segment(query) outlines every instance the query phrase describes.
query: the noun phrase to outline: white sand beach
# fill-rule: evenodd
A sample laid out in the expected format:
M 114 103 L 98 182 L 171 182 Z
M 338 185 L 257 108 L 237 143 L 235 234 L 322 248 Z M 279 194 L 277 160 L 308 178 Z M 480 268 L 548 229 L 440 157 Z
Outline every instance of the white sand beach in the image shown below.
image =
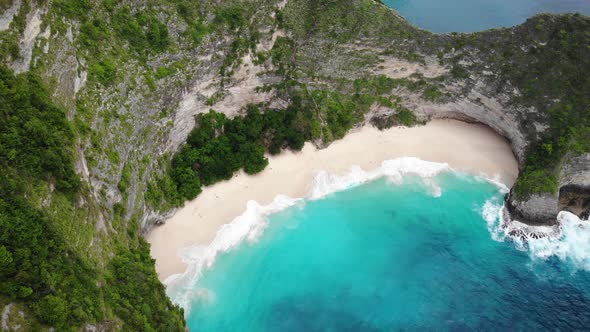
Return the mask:
M 181 273 L 187 268 L 178 254 L 179 249 L 198 244 L 206 245 L 212 242 L 221 226 L 230 222 L 245 211 L 247 202 L 253 200 L 262 205 L 271 203 L 276 195 L 283 194 L 293 198 L 303 197 L 307 195 L 315 175 L 321 170 L 336 174 L 346 174 L 354 164 L 365 170 L 372 170 L 380 167 L 383 161 L 403 157 L 414 157 L 427 161 L 446 163 L 454 169 L 498 179 L 509 187 L 513 184 L 518 174 L 518 164 L 507 141 L 487 127 L 453 120 L 433 120 L 424 126 L 409 128 L 394 128 L 383 131 L 367 126 L 350 133 L 343 139 L 335 142 L 325 149 L 319 150 L 309 143 L 299 152 L 285 152 L 277 156 L 269 157 L 269 164 L 264 171 L 252 177 L 241 172 L 230 180 L 206 187 L 196 199 L 188 203 L 163 225 L 156 227 L 145 236 L 151 244 L 151 254 L 156 260 L 156 268 L 161 281 L 176 273 Z

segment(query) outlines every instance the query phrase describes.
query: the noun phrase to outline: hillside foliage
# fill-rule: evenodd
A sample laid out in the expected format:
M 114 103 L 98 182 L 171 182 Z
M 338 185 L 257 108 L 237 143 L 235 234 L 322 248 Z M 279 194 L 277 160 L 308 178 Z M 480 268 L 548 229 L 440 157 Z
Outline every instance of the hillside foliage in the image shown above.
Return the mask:
M 122 320 L 124 329 L 130 331 L 183 331 L 184 325 L 181 310 L 171 304 L 158 280 L 148 248 L 142 239 L 136 245 L 122 246 L 107 268 L 107 275 L 114 276 L 103 281 L 101 271 L 89 261 L 85 253 L 74 251 L 60 225 L 63 221 L 54 219 L 55 215 L 32 198 L 34 187 L 54 187 L 46 200 L 63 200 L 72 210 L 82 190 L 80 180 L 74 170 L 74 135 L 63 110 L 52 103 L 45 87 L 38 76 L 28 73 L 15 76 L 12 71 L 0 64 L 0 174 L 0 297 L 25 304 L 38 317 L 38 322 L 62 330 L 78 329 L 82 324 L 112 319 L 110 309 Z M 108 291 L 107 306 L 102 301 L 105 287 Z

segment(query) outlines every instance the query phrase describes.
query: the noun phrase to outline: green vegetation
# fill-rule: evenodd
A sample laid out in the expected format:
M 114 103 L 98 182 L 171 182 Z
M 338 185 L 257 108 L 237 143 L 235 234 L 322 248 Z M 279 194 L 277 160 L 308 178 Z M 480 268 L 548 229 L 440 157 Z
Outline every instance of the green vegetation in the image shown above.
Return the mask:
M 113 82 L 116 76 L 116 69 L 114 64 L 111 60 L 107 60 L 96 62 L 90 65 L 88 70 L 90 77 L 95 79 L 103 85 L 107 85 Z
M 548 192 L 557 192 L 557 175 L 562 161 L 569 156 L 590 152 L 590 78 L 590 47 L 590 33 L 590 20 L 579 15 L 559 16 L 551 19 L 540 16 L 529 22 L 532 31 L 541 34 L 547 34 L 547 45 L 533 48 L 530 53 L 533 59 L 524 64 L 508 61 L 503 67 L 503 75 L 523 91 L 519 102 L 526 105 L 531 105 L 544 112 L 550 127 L 543 137 L 527 151 L 525 166 L 515 186 L 515 190 L 521 198 L 533 193 Z M 544 27 L 541 32 L 536 27 L 539 23 Z M 517 61 L 521 61 L 519 57 L 513 56 Z
M 203 21 L 198 13 L 200 9 L 200 2 L 194 2 L 187 0 L 176 0 L 176 8 L 178 13 L 182 18 L 187 25 L 187 29 L 185 31 L 184 36 L 188 38 L 192 42 L 193 46 L 199 46 L 206 35 L 210 33 L 212 29 L 207 25 Z
M 13 0 L 0 0 L 0 10 L 4 10 L 8 8 L 13 4 Z
M 156 16 L 154 12 L 148 11 L 132 15 L 129 8 L 125 7 L 116 11 L 114 18 L 112 18 L 114 29 L 120 38 L 127 40 L 134 50 L 140 55 L 146 55 L 150 53 L 155 53 L 163 51 L 168 47 L 170 43 L 168 30 L 165 24 L 161 23 Z
M 263 112 L 257 107 L 252 105 L 247 110 L 247 114 L 242 118 L 227 119 L 223 114 L 212 111 L 206 114 L 197 115 L 197 126 L 190 134 L 186 144 L 173 159 L 168 179 L 161 179 L 155 184 L 150 184 L 146 195 L 151 202 L 163 198 L 170 202 L 179 202 L 196 197 L 201 192 L 200 185 L 210 185 L 219 181 L 229 179 L 237 171 L 242 169 L 249 174 L 256 174 L 265 168 L 268 162 L 264 155 L 267 150 L 273 153 L 278 153 L 283 148 L 288 147 L 295 150 L 300 150 L 303 146 L 304 142 L 311 137 L 309 124 L 313 116 L 310 112 L 304 111 L 300 108 L 292 106 L 286 111 L 279 111 L 268 109 Z
M 49 100 L 49 96 L 44 88 L 40 78 L 32 74 L 21 75 L 17 77 L 6 66 L 0 65 L 0 128 L 0 166 L 3 170 L 2 175 L 7 180 L 2 184 L 14 188 L 16 194 L 25 188 L 18 187 L 18 175 L 55 182 L 57 189 L 69 192 L 75 191 L 79 186 L 79 180 L 72 167 L 73 163 L 73 156 L 71 142 L 73 138 L 73 134 L 62 110 L 53 105 Z
M 33 329 L 40 329 L 39 322 L 54 327 L 58 330 L 77 330 L 82 324 L 114 319 L 122 321 L 126 331 L 184 331 L 184 325 L 181 310 L 171 304 L 157 278 L 147 245 L 141 239 L 121 247 L 107 269 L 108 273 L 115 277 L 102 281 L 102 272 L 85 253 L 86 248 L 77 248 L 71 239 L 72 228 L 84 227 L 75 216 L 79 213 L 74 201 L 86 192 L 74 170 L 74 134 L 62 110 L 50 102 L 49 96 L 39 77 L 29 73 L 16 76 L 4 66 L 0 66 L 0 184 L 0 298 L 24 304 L 30 314 L 34 314 L 38 321 L 31 322 Z M 106 307 L 103 301 L 105 289 L 108 293 Z M 121 187 L 129 186 L 123 178 Z
M 60 233 L 55 229 L 50 216 L 26 199 L 31 183 L 40 182 L 55 183 L 56 189 L 63 195 L 71 195 L 79 189 L 80 182 L 73 169 L 72 131 L 62 110 L 52 104 L 39 78 L 31 74 L 16 76 L 4 66 L 0 66 L 0 160 L 2 171 L 0 175 L 0 294 L 18 301 L 26 301 L 41 320 L 57 327 L 80 324 L 86 321 L 95 321 L 102 318 L 99 308 L 99 291 L 95 283 L 96 272 L 75 253 L 68 250 Z
M 220 68 L 220 73 L 222 77 L 227 77 L 231 76 L 232 72 L 232 67 L 240 62 L 241 57 L 249 50 L 255 48 L 255 40 L 242 38 L 237 38 L 231 43 L 229 51 L 226 55 L 223 62 L 222 66 Z
M 113 0 L 107 0 L 103 2 L 103 7 L 108 11 L 109 15 L 97 15 L 93 17 L 89 15 L 95 10 L 90 2 L 73 0 L 60 0 L 55 7 L 58 15 L 65 15 L 81 22 L 78 40 L 80 50 L 85 50 L 89 52 L 88 65 L 89 79 L 96 81 L 103 85 L 107 86 L 116 80 L 117 68 L 120 60 L 131 57 L 136 59 L 148 69 L 146 62 L 149 56 L 157 55 L 167 50 L 172 44 L 167 25 L 159 20 L 157 16 L 158 11 L 150 6 L 140 9 L 136 9 L 129 5 Z M 65 26 L 58 17 L 58 23 L 54 24 L 59 29 L 65 30 Z M 148 81 L 150 88 L 152 84 Z
M 88 14 L 92 8 L 90 0 L 55 0 L 54 5 L 61 13 L 63 15 L 69 18 L 72 18 L 85 20 Z
M 21 10 L 15 15 L 11 24 L 11 29 L 0 31 L 0 59 L 4 64 L 7 59 L 15 59 L 20 57 L 19 35 L 24 32 L 26 25 L 26 16 L 31 8 L 29 1 L 21 1 Z
M 96 284 L 97 272 L 76 254 L 67 249 L 63 239 L 55 229 L 50 216 L 33 206 L 10 188 L 6 188 L 6 179 L 2 179 L 0 207 L 0 248 L 5 254 L 0 267 L 0 293 L 14 301 L 23 301 L 27 303 L 32 312 L 36 313 L 41 321 L 59 328 L 70 326 L 78 326 L 85 322 L 97 321 L 102 319 L 99 300 L 99 290 Z
M 115 314 L 124 321 L 123 331 L 184 331 L 184 324 L 183 310 L 173 305 L 165 296 L 165 289 L 158 279 L 154 267 L 154 262 L 149 253 L 149 244 L 139 236 L 138 241 L 138 248 L 130 250 L 126 248 L 120 249 L 110 263 L 107 281 L 110 286 L 106 290 L 106 300 L 115 310 Z
M 278 37 L 275 42 L 270 52 L 270 55 L 274 64 L 278 67 L 278 74 L 285 74 L 288 68 L 291 68 L 294 64 L 294 59 L 293 59 L 295 52 L 294 47 L 295 49 L 294 41 L 287 37 Z
M 549 110 L 550 118 L 550 126 L 549 133 L 527 151 L 527 157 L 525 166 L 515 185 L 515 190 L 520 197 L 525 197 L 532 193 L 555 193 L 558 189 L 557 173 L 559 169 L 561 161 L 569 155 L 575 155 L 590 152 L 590 101 L 586 95 L 581 98 L 574 98 L 578 103 L 582 103 L 582 109 L 571 104 L 560 102 L 555 105 Z M 586 88 L 590 88 L 590 80 L 586 79 Z
M 440 100 L 444 97 L 444 94 L 435 86 L 428 86 L 424 91 L 424 95 L 425 99 L 431 101 L 436 102 Z
M 82 46 L 88 49 L 94 54 L 100 53 L 99 47 L 106 42 L 109 38 L 110 34 L 108 30 L 109 29 L 108 24 L 103 20 L 99 19 L 95 19 L 90 22 L 85 22 L 81 25 L 80 30 L 80 35 L 79 40 Z
M 212 24 L 207 27 L 203 25 L 201 29 L 195 31 L 201 31 L 197 36 L 214 31 L 234 36 L 231 43 L 225 53 L 224 59 L 219 71 L 221 76 L 225 78 L 230 77 L 233 72 L 234 67 L 240 63 L 242 57 L 249 51 L 254 52 L 258 38 L 258 33 L 254 26 L 249 25 L 252 13 L 251 5 L 244 2 L 233 2 L 228 6 L 222 5 L 214 7 L 213 11 L 215 18 Z
M 525 161 L 514 189 L 518 198 L 524 199 L 535 193 L 555 193 L 558 189 L 558 175 L 563 163 L 567 158 L 590 151 L 590 76 L 586 73 L 590 72 L 590 19 L 579 14 L 557 15 L 543 14 L 531 18 L 524 24 L 513 29 L 490 31 L 472 34 L 456 34 L 444 48 L 446 53 L 454 49 L 453 57 L 447 60 L 452 64 L 451 76 L 456 79 L 466 79 L 470 77 L 470 72 L 494 68 L 499 72 L 499 76 L 487 82 L 498 94 L 505 93 L 510 96 L 515 90 L 521 93 L 510 102 L 515 106 L 536 111 L 520 112 L 518 120 L 527 139 L 531 143 L 525 155 Z M 461 64 L 460 60 L 466 56 L 466 50 L 479 52 L 479 64 Z M 550 127 L 538 138 L 535 123 Z M 425 98 L 437 97 L 429 91 L 425 90 Z M 444 54 L 440 54 L 439 59 L 444 59 Z
M 357 123 L 363 118 L 363 115 L 367 113 L 372 105 L 377 101 L 373 95 L 358 93 L 351 95 L 342 93 L 337 91 L 314 90 L 307 93 L 308 105 L 316 112 L 318 121 L 324 124 L 321 137 L 325 143 L 329 143 L 336 139 L 340 139 Z
M 451 75 L 455 78 L 460 79 L 464 79 L 469 77 L 469 75 L 467 71 L 463 66 L 459 64 L 455 64 L 452 68 L 451 71 Z
M 399 121 L 403 126 L 412 126 L 416 124 L 416 118 L 414 114 L 410 111 L 409 110 L 404 108 L 397 112 L 395 115 Z
M 370 38 L 385 38 L 390 40 L 396 37 L 409 38 L 419 36 L 423 33 L 415 30 L 405 21 L 392 19 L 391 10 L 385 6 L 380 5 L 373 1 L 367 0 L 365 1 L 297 1 L 296 5 L 287 7 L 280 16 L 282 26 L 292 31 L 297 39 L 304 40 L 313 35 L 320 35 L 339 43 L 345 43 L 356 37 L 372 36 Z
M 131 168 L 131 164 L 126 164 L 124 165 L 122 173 L 121 178 L 118 184 L 118 188 L 121 193 L 126 193 L 126 192 L 130 185 L 130 181 L 132 169 Z
M 381 117 L 375 117 L 371 119 L 371 123 L 379 129 L 381 130 L 393 127 L 394 126 L 404 126 L 409 127 L 413 126 L 417 124 L 417 120 L 414 114 L 410 111 L 405 108 L 401 107 L 393 114 Z
M 271 2 L 164 0 L 137 2 L 118 0 L 60 0 L 35 2 L 23 0 L 21 9 L 8 30 L 0 32 L 0 58 L 4 64 L 20 57 L 19 45 L 32 4 L 49 7 L 40 29 L 51 28 L 51 37 L 37 39 L 31 69 L 42 76 L 53 90 L 48 94 L 35 74 L 14 75 L 4 67 L 0 67 L 0 264 L 0 304 L 13 303 L 24 310 L 33 330 L 51 325 L 58 330 L 79 330 L 83 323 L 95 323 L 119 331 L 183 331 L 182 311 L 170 302 L 156 276 L 147 245 L 140 237 L 139 220 L 145 212 L 141 192 L 149 205 L 164 212 L 200 194 L 202 187 L 229 178 L 239 169 L 254 175 L 266 167 L 265 153 L 275 154 L 284 149 L 300 150 L 306 140 L 327 144 L 343 136 L 373 108 L 387 107 L 392 115 L 381 121 L 385 125 L 416 125 L 416 118 L 393 94 L 397 90 L 412 92 L 434 103 L 455 97 L 445 94 L 441 81 L 416 74 L 404 80 L 368 75 L 384 55 L 425 63 L 423 56 L 435 56 L 452 71 L 441 79 L 465 80 L 456 86 L 470 89 L 470 78 L 485 65 L 500 78 L 490 76 L 489 90 L 518 89 L 522 94 L 518 109 L 538 109 L 517 119 L 527 127 L 551 124 L 545 136 L 531 146 L 524 168 L 515 188 L 519 195 L 557 190 L 557 177 L 561 161 L 571 155 L 590 151 L 589 97 L 590 47 L 588 19 L 572 16 L 544 16 L 523 27 L 481 33 L 438 36 L 416 29 L 373 0 L 291 0 L 280 11 Z M 221 74 L 221 88 L 206 103 L 212 107 L 228 93 L 223 88 L 245 54 L 256 52 L 254 63 L 268 66 L 268 78 L 281 77 L 278 83 L 259 88 L 291 102 L 286 110 L 271 109 L 267 104 L 249 106 L 241 117 L 230 119 L 216 112 L 198 116 L 196 127 L 176 155 L 160 155 L 156 166 L 151 160 L 160 154 L 163 137 L 167 137 L 177 97 L 211 67 Z M 63 59 L 79 59 L 78 74 L 88 71 L 88 83 L 76 95 L 69 93 L 70 74 L 61 76 Z M 92 175 L 102 187 L 92 188 L 75 174 L 73 165 L 79 149 L 83 152 Z M 279 27 L 289 37 L 279 37 L 268 52 L 255 47 L 261 38 L 268 38 Z M 50 102 L 51 97 L 69 111 L 74 121 L 68 123 L 63 110 Z M 109 193 L 116 186 L 123 200 L 112 203 Z M 65 39 L 70 25 L 74 42 Z M 532 129 L 527 138 L 536 137 Z M 162 170 L 159 176 L 148 174 Z
M 249 174 L 254 174 L 263 170 L 267 164 L 265 153 L 277 154 L 283 149 L 300 150 L 306 141 L 320 139 L 326 143 L 342 138 L 353 126 L 361 121 L 372 105 L 384 105 L 398 110 L 395 116 L 398 124 L 410 126 L 415 124 L 416 119 L 413 113 L 397 104 L 397 100 L 393 101 L 383 96 L 399 85 L 414 86 L 410 81 L 389 79 L 385 75 L 342 83 L 352 89 L 353 93 L 344 93 L 334 90 L 310 89 L 305 85 L 290 80 L 273 87 L 290 93 L 292 102 L 286 110 L 276 110 L 267 108 L 261 105 L 251 105 L 247 108 L 245 116 L 229 119 L 213 110 L 206 114 L 199 114 L 196 119 L 196 127 L 189 135 L 187 142 L 174 157 L 167 173 L 149 183 L 145 197 L 153 207 L 168 208 L 180 205 L 186 200 L 195 198 L 201 191 L 201 187 L 231 178 L 236 171 L 242 169 Z
M 174 75 L 176 73 L 176 69 L 175 68 L 167 67 L 159 67 L 156 71 L 155 76 L 157 80 L 164 78 L 168 76 Z
M 224 25 L 232 30 L 236 30 L 242 28 L 246 25 L 247 21 L 244 14 L 244 8 L 239 5 L 235 4 L 228 7 L 223 7 L 216 10 L 215 15 L 215 23 L 220 25 Z

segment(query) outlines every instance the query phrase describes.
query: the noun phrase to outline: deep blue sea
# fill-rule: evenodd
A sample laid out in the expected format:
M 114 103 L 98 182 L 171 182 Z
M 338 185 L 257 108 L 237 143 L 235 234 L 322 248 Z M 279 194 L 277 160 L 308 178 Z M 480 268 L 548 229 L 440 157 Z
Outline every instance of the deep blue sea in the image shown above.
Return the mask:
M 384 177 L 314 200 L 303 200 L 258 222 L 266 228 L 250 227 L 250 236 L 234 246 L 220 247 L 210 265 L 184 281 L 184 288 L 169 288 L 172 298 L 185 306 L 189 329 L 194 331 L 354 331 L 441 330 L 582 330 L 590 328 L 590 226 L 571 225 L 561 238 L 536 242 L 530 248 L 504 237 L 497 226 L 504 192 L 492 183 L 467 175 L 445 171 L 426 180 L 413 174 L 394 179 Z
M 395 9 L 416 26 L 438 33 L 459 32 L 471 32 L 480 31 L 492 28 L 513 26 L 525 22 L 528 17 L 544 12 L 559 13 L 572 13 L 579 12 L 590 16 L 590 0 L 384 0 L 384 3 Z

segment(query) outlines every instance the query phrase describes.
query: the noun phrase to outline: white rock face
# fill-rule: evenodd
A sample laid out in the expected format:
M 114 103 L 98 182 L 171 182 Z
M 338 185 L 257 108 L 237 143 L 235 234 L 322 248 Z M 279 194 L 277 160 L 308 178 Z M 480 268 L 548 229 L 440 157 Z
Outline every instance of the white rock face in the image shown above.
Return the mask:
M 170 133 L 170 138 L 167 150 L 174 151 L 178 146 L 184 142 L 195 125 L 194 115 L 207 111 L 208 107 L 205 102 L 207 100 L 201 95 L 211 87 L 215 82 L 212 76 L 210 76 L 198 82 L 187 92 L 184 95 L 179 103 L 179 106 L 175 115 L 173 127 Z
M 422 99 L 416 99 L 402 95 L 402 102 L 419 117 L 428 119 L 433 118 L 453 118 L 461 120 L 478 122 L 488 126 L 510 141 L 514 154 L 520 162 L 524 162 L 524 158 L 527 141 L 519 126 L 519 122 L 515 117 L 513 112 L 507 112 L 500 102 L 497 99 L 488 97 L 479 90 L 476 86 L 466 97 L 450 103 L 442 104 L 427 102 Z
M 74 84 L 74 89 L 75 93 L 78 93 L 82 87 L 84 87 L 85 84 L 87 79 L 87 71 L 83 70 L 78 76 L 76 76 Z
M 581 187 L 590 189 L 590 153 L 587 153 L 580 156 L 577 156 L 570 159 L 568 161 L 562 168 L 560 176 L 560 186 L 573 185 Z
M 242 63 L 234 73 L 232 77 L 232 86 L 228 88 L 226 96 L 219 102 L 211 107 L 214 110 L 225 114 L 229 117 L 233 117 L 238 114 L 241 110 L 249 104 L 255 104 L 270 100 L 272 94 L 268 92 L 257 92 L 255 88 L 263 86 L 264 82 L 260 79 L 259 74 L 265 69 L 253 63 L 252 55 L 249 53 L 242 58 Z
M 560 197 L 559 202 L 560 209 L 565 209 L 575 214 L 582 219 L 587 219 L 590 215 L 590 152 L 582 155 L 569 158 L 564 164 L 561 170 L 559 178 L 560 189 L 559 193 Z
M 410 62 L 406 60 L 389 57 L 380 59 L 383 61 L 373 72 L 378 75 L 384 75 L 388 77 L 396 79 L 409 77 L 414 74 L 420 74 L 427 78 L 439 77 L 448 73 L 449 69 L 438 64 L 436 58 L 430 57 L 425 58 L 426 65 L 415 62 Z
M 41 22 L 42 24 L 41 16 L 45 13 L 41 8 L 36 8 L 27 15 L 27 22 L 23 37 L 20 41 L 20 46 L 21 58 L 16 61 L 12 64 L 12 68 L 16 73 L 20 73 L 29 70 L 34 44 L 41 31 Z
M 8 323 L 8 319 L 10 314 L 12 304 L 8 304 L 4 309 L 2 313 L 1 320 L 2 330 L 5 331 L 9 331 L 10 327 Z
M 21 0 L 14 0 L 12 6 L 7 9 L 1 14 L 0 15 L 0 31 L 3 31 L 8 29 L 14 17 L 18 12 L 21 6 Z

